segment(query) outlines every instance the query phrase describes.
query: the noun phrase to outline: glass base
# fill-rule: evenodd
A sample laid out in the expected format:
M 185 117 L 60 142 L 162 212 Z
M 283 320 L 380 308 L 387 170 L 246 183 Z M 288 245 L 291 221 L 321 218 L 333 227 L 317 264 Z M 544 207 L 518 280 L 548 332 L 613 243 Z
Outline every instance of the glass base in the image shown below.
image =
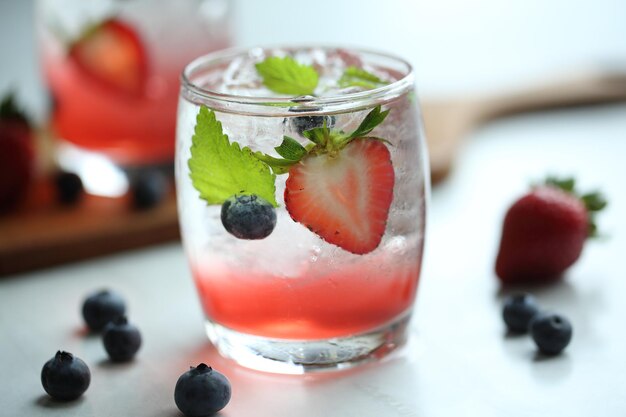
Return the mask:
M 302 340 L 274 339 L 241 333 L 207 320 L 206 327 L 207 334 L 222 356 L 232 359 L 242 366 L 261 371 L 286 374 L 302 374 L 316 371 L 341 370 L 382 358 L 395 349 L 405 344 L 408 336 L 407 328 L 410 317 L 410 311 L 392 322 L 369 332 L 341 338 L 308 341 Z

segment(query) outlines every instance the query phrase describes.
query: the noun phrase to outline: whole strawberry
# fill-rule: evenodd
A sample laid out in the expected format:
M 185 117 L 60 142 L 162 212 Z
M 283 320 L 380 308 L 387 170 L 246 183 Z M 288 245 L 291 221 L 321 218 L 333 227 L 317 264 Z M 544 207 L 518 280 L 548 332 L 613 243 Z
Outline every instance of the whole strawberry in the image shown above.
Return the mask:
M 33 153 L 31 131 L 26 117 L 20 112 L 15 104 L 12 94 L 9 94 L 0 104 L 0 213 L 10 210 L 24 198 L 31 182 L 33 171 Z
M 564 179 L 548 178 L 544 184 L 534 187 L 530 192 L 519 199 L 511 206 L 505 216 L 500 244 L 495 266 L 496 274 L 503 283 L 549 282 L 557 279 L 580 257 L 586 238 L 595 235 L 596 229 L 593 215 L 606 206 L 606 201 L 601 194 L 595 192 L 579 196 L 575 191 L 575 183 L 573 179 Z

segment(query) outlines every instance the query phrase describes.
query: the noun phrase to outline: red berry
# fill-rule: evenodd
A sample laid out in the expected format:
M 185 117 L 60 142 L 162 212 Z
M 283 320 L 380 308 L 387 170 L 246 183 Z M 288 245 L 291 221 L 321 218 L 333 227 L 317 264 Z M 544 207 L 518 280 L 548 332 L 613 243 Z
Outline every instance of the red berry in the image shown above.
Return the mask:
M 9 120 L 0 120 L 0 212 L 4 212 L 9 210 L 16 206 L 25 196 L 27 192 L 33 176 L 33 153 L 31 135 L 28 126 L 19 121 Z
M 128 94 L 132 96 L 138 96 L 143 93 L 147 71 L 147 60 L 145 50 L 136 32 L 125 23 L 115 19 L 111 19 L 100 24 L 88 32 L 70 47 L 69 56 L 84 74 L 107 89 Z
M 559 278 L 566 269 L 576 262 L 580 255 L 590 230 L 590 216 L 584 201 L 574 194 L 551 185 L 537 187 L 515 202 L 509 209 L 504 220 L 501 240 L 496 262 L 496 273 L 502 282 L 507 283 L 538 281 L 550 281 Z
M 286 207 L 292 218 L 305 226 L 325 240 L 355 254 L 366 254 L 377 248 L 385 231 L 388 214 L 393 195 L 394 172 L 389 151 L 383 142 L 369 139 L 355 139 L 337 154 L 310 154 L 290 169 L 284 196 Z

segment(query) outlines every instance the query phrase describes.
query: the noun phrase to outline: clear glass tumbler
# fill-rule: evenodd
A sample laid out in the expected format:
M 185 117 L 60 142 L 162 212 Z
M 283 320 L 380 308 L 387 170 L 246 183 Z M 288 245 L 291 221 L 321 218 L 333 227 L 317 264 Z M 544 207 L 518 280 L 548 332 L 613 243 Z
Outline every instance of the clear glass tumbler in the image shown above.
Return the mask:
M 231 43 L 230 0 L 99 0 L 95 1 L 73 0 L 37 0 L 36 17 L 41 66 L 51 99 L 50 124 L 55 137 L 59 140 L 61 164 L 82 174 L 80 156 L 98 155 L 124 168 L 167 165 L 172 166 L 174 161 L 176 112 L 179 89 L 179 76 L 185 65 L 197 56 L 228 47 Z M 95 176 L 102 176 L 104 172 L 95 172 Z
M 185 67 L 178 109 L 176 173 L 179 213 L 184 246 L 206 319 L 207 335 L 222 354 L 249 368 L 282 373 L 301 373 L 314 370 L 342 368 L 380 357 L 404 343 L 421 270 L 429 178 L 425 144 L 411 66 L 403 60 L 383 53 L 327 47 L 230 49 L 200 57 Z M 300 86 L 281 87 L 281 76 Z

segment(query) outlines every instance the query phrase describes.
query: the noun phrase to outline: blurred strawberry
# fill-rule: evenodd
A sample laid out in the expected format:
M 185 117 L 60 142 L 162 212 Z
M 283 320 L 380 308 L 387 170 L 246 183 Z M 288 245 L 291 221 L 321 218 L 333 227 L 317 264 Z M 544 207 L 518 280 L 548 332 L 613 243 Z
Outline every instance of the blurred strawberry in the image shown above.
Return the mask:
M 32 134 L 28 120 L 15 104 L 13 95 L 9 94 L 0 104 L 0 213 L 5 212 L 16 206 L 26 195 L 33 176 L 33 153 Z
M 595 235 L 596 229 L 593 215 L 606 206 L 606 201 L 598 192 L 579 196 L 574 191 L 574 180 L 549 178 L 544 184 L 536 187 L 515 202 L 509 209 L 504 220 L 501 240 L 496 262 L 496 274 L 503 283 L 545 282 L 555 280 L 580 257 L 586 238 Z
M 70 46 L 69 56 L 84 73 L 96 82 L 108 89 L 137 97 L 143 93 L 147 71 L 147 62 L 145 50 L 136 31 L 127 24 L 116 19 L 109 19 L 91 28 L 79 39 Z

